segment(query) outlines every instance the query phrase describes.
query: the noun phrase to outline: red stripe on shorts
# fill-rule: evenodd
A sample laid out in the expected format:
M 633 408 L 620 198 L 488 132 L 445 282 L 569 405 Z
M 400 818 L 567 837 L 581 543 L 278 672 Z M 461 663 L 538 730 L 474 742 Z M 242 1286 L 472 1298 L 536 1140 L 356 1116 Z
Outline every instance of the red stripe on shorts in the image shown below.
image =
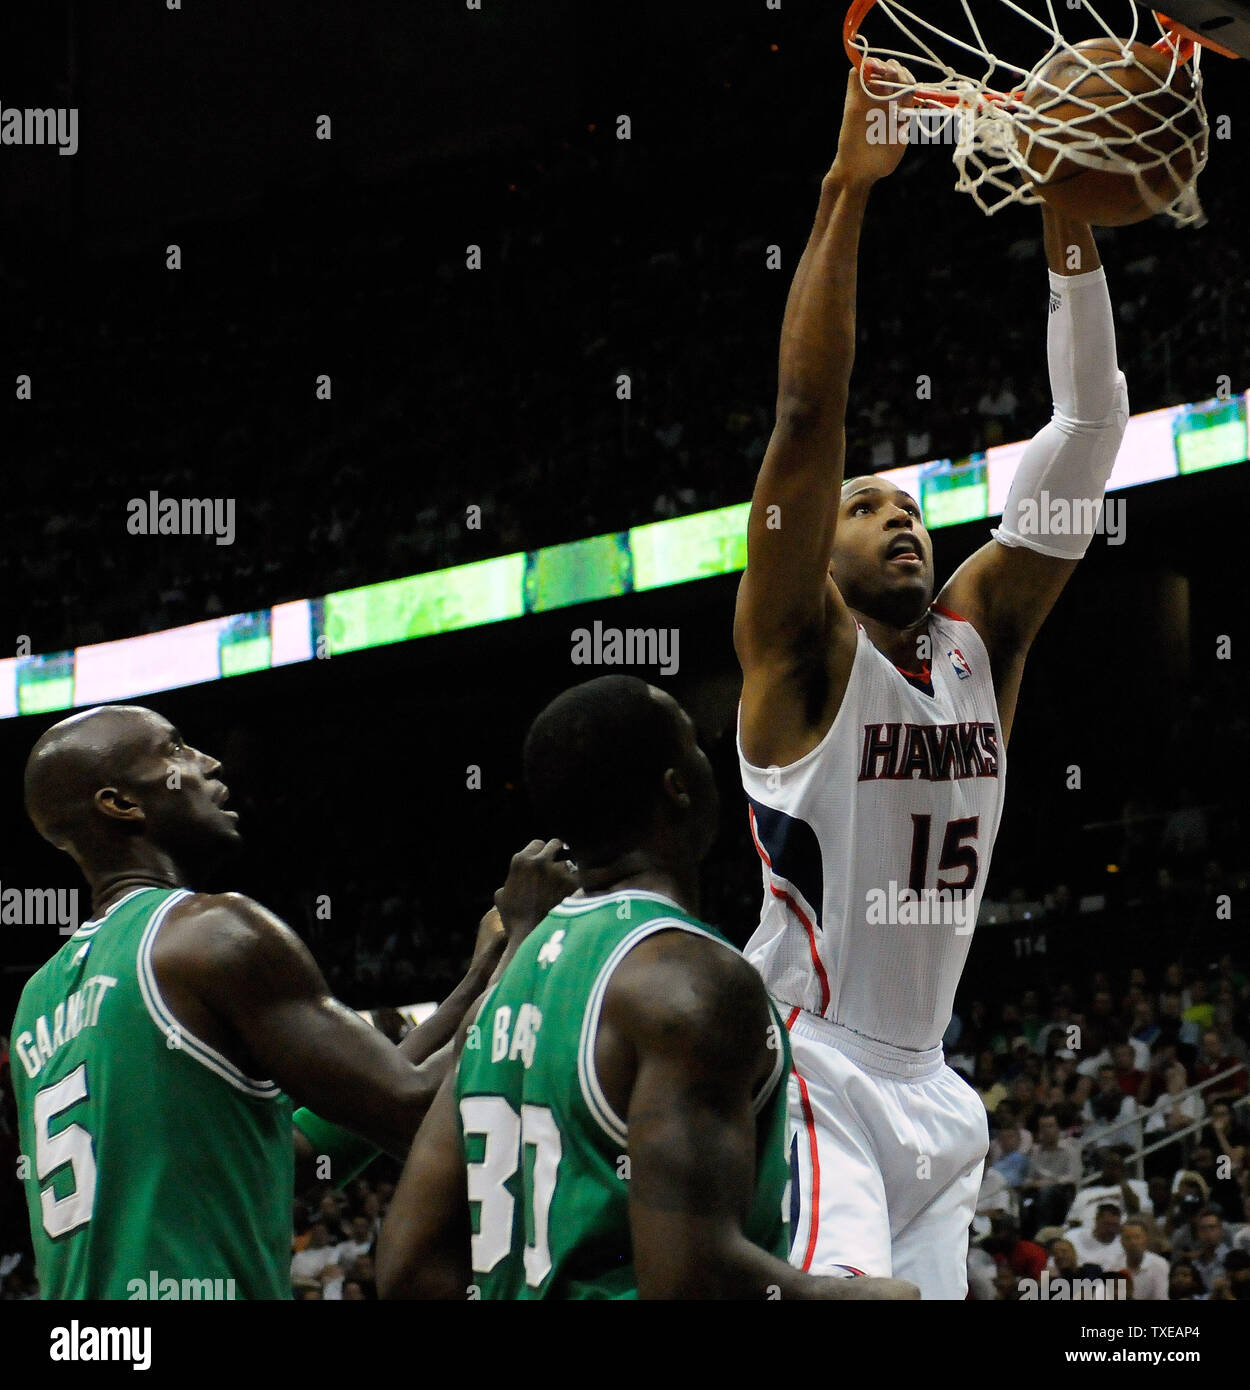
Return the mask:
M 819 1221 L 820 1167 L 814 1120 L 806 1083 L 795 1068 L 794 1074 L 798 1083 L 805 1126 L 808 1135 L 812 1172 L 809 1230 L 807 1246 L 801 1268 L 809 1273 L 816 1248 Z

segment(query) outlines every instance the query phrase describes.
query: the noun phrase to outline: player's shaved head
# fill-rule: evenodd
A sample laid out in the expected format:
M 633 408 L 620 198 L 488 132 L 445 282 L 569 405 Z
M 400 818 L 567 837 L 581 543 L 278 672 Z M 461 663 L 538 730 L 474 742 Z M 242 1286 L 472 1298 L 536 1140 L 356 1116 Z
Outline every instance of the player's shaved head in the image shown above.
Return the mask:
M 72 855 L 91 879 L 129 867 L 161 865 L 164 873 L 186 872 L 210 858 L 224 841 L 237 839 L 236 816 L 223 808 L 229 792 L 215 775 L 221 765 L 207 755 L 187 746 L 174 726 L 160 714 L 139 706 L 105 706 L 83 711 L 57 723 L 38 739 L 27 761 L 24 783 L 25 807 L 37 831 L 54 846 Z
M 633 676 L 613 675 L 586 682 L 563 692 L 540 713 L 529 730 L 523 752 L 525 781 L 544 832 L 564 839 L 583 868 L 634 846 L 646 835 L 656 811 L 666 800 L 665 774 L 674 769 L 685 785 L 690 821 L 704 822 L 715 815 L 715 789 L 709 766 L 697 743 L 690 719 L 672 697 Z
M 70 848 L 91 816 L 97 793 L 112 784 L 127 782 L 136 757 L 151 743 L 164 721 L 151 710 L 133 706 L 107 706 L 86 710 L 59 722 L 43 734 L 36 743 L 26 763 L 24 788 L 26 809 L 39 834 L 60 849 Z

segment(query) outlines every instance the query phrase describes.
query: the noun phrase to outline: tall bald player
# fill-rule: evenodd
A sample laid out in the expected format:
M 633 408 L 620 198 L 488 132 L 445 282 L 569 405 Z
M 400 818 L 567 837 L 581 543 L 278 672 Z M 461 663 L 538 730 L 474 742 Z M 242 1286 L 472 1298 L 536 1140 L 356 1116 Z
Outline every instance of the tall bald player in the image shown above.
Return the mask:
M 470 972 L 433 1018 L 397 1046 L 332 997 L 306 946 L 278 918 L 241 894 L 203 894 L 188 887 L 240 836 L 216 760 L 188 745 L 171 723 L 148 709 L 117 706 L 85 711 L 59 723 L 39 738 L 27 764 L 26 807 L 40 834 L 73 857 L 91 887 L 94 914 L 25 985 L 13 1026 L 13 1079 L 23 1153 L 33 1159 L 25 1186 L 43 1298 L 126 1298 L 155 1279 L 191 1298 L 218 1279 L 240 1298 L 289 1298 L 292 1173 L 303 1188 L 313 1178 L 313 1155 L 330 1158 L 328 1177 L 340 1186 L 378 1148 L 404 1155 L 451 1062 L 450 1039 L 504 952 L 501 923 L 485 920 Z M 531 926 L 572 886 L 566 873 L 519 916 Z M 528 868 L 519 855 L 500 898 Z M 292 1111 L 292 1099 L 320 1112 Z
M 739 759 L 764 880 L 763 917 L 746 950 L 787 1018 L 792 1040 L 792 1261 L 804 1269 L 904 1277 L 930 1298 L 964 1298 L 967 1237 L 988 1142 L 986 1113 L 976 1094 L 945 1065 L 941 1045 L 967 953 L 1003 804 L 1006 748 L 1027 650 L 1088 543 L 1128 417 L 1105 279 L 1089 228 L 1044 214 L 1050 289 L 1048 353 L 1055 414 L 1024 451 L 994 538 L 964 562 L 934 600 L 932 549 L 916 500 L 877 477 L 843 478 L 846 411 L 854 347 L 857 250 L 870 187 L 897 166 L 906 146 L 868 142 L 869 98 L 851 73 L 836 159 L 823 181 L 817 219 L 790 291 L 781 338 L 777 420 L 754 492 L 734 636 L 744 678 L 739 718 Z M 896 906 L 909 889 L 940 924 L 920 925 Z

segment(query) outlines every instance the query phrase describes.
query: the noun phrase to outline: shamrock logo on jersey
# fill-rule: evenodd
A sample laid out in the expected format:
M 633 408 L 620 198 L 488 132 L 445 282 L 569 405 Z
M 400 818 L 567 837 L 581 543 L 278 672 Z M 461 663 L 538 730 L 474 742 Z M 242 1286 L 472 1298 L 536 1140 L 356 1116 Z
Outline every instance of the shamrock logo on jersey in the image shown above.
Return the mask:
M 540 949 L 538 956 L 538 963 L 544 967 L 553 964 L 561 952 L 563 940 L 566 934 L 563 928 L 554 933 L 551 937 Z

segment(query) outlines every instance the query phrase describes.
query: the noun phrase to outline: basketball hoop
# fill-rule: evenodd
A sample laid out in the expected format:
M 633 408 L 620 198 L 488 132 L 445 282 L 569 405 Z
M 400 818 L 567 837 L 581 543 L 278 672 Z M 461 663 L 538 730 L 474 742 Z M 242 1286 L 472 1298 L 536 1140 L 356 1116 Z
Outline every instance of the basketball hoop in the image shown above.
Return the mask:
M 1034 204 L 1043 201 L 1036 186 L 1046 158 L 1109 173 L 1131 175 L 1148 210 L 1168 214 L 1179 226 L 1204 221 L 1195 183 L 1207 160 L 1208 124 L 1202 99 L 1201 52 L 1205 46 L 1233 59 L 1238 55 L 1158 12 L 1151 12 L 1160 35 L 1150 46 L 1167 61 L 1148 66 L 1122 45 L 1139 43 L 1140 10 L 1130 2 L 1131 19 L 1118 34 L 1087 0 L 1079 0 L 1079 8 L 1100 39 L 1124 53 L 1123 69 L 1140 69 L 1157 91 L 1166 79 L 1170 110 L 1159 115 L 1143 91 L 1101 69 L 1089 52 L 1064 36 L 1055 15 L 1055 0 L 1032 4 L 1046 16 L 1031 13 L 1013 0 L 994 0 L 996 21 L 1007 19 L 1018 29 L 1031 28 L 1041 51 L 1030 67 L 1000 56 L 987 44 L 969 0 L 957 0 L 968 34 L 952 33 L 908 6 L 908 0 L 853 0 L 843 26 L 844 47 L 868 95 L 911 95 L 917 108 L 936 113 L 938 125 L 948 139 L 953 121 L 956 190 L 969 193 L 987 215 L 1013 203 Z M 1057 58 L 1064 70 L 1099 76 L 1113 99 L 1089 100 L 1074 93 L 1081 81 L 1066 79 L 1062 88 L 1039 74 L 1054 72 Z M 915 79 L 907 84 L 889 80 L 873 67 L 891 59 L 901 63 Z M 871 14 L 873 38 L 861 32 Z M 931 0 L 922 0 L 923 8 L 933 13 Z

